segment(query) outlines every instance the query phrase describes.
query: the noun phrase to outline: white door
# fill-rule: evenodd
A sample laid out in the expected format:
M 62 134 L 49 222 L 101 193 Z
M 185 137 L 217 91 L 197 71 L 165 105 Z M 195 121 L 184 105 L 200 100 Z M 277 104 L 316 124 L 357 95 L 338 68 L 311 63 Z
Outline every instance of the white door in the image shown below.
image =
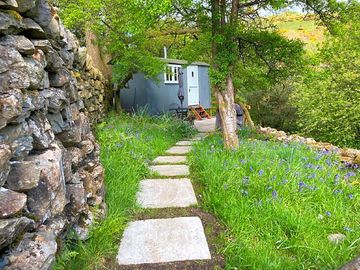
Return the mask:
M 187 82 L 188 100 L 188 104 L 189 106 L 194 105 L 199 105 L 199 87 L 198 70 L 198 66 L 193 66 L 191 65 L 187 67 Z

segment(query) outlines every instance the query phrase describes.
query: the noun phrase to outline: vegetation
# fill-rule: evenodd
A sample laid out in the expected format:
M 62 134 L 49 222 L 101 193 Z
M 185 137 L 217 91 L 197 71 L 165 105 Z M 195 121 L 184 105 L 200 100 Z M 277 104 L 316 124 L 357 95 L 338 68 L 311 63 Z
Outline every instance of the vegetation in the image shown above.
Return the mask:
M 298 124 L 301 131 L 320 140 L 331 142 L 340 146 L 356 147 L 360 149 L 360 42 L 359 38 L 360 32 L 360 4 L 357 2 L 352 2 L 341 16 L 341 20 L 334 23 L 332 36 L 329 35 L 320 51 L 309 60 L 311 60 L 303 72 L 302 79 L 299 83 L 294 98 L 294 103 L 297 107 L 299 112 Z
M 225 247 L 223 251 L 226 257 L 226 269 L 335 269 L 359 254 L 360 222 L 358 211 L 360 204 L 360 192 L 358 188 L 360 174 L 358 169 L 347 170 L 330 151 L 317 152 L 302 144 L 294 143 L 288 144 L 265 140 L 249 131 L 245 130 L 241 132 L 240 148 L 235 151 L 224 151 L 222 138 L 217 134 L 196 145 L 190 157 L 191 171 L 201 188 L 202 207 L 215 214 L 228 228 L 223 238 Z M 328 235 L 340 232 L 346 236 L 344 241 L 336 245 L 328 240 Z
M 109 269 L 104 266 L 115 259 L 121 236 L 125 225 L 139 209 L 136 204 L 135 196 L 138 189 L 138 182 L 149 175 L 148 163 L 162 153 L 174 143 L 184 137 L 190 136 L 194 132 L 189 125 L 181 121 L 168 116 L 153 118 L 143 115 L 133 117 L 125 115 L 111 115 L 97 127 L 97 137 L 101 147 L 101 162 L 105 169 L 106 201 L 108 208 L 107 218 L 92 229 L 89 240 L 85 242 L 78 241 L 74 243 L 69 242 L 68 248 L 58 259 L 55 269 Z

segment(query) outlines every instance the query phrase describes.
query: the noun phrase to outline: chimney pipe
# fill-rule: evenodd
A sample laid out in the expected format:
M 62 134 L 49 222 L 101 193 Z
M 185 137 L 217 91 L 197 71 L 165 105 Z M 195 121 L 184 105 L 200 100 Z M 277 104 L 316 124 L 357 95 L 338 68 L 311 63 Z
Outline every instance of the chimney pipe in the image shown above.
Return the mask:
M 167 59 L 167 48 L 168 47 L 164 46 L 164 59 Z

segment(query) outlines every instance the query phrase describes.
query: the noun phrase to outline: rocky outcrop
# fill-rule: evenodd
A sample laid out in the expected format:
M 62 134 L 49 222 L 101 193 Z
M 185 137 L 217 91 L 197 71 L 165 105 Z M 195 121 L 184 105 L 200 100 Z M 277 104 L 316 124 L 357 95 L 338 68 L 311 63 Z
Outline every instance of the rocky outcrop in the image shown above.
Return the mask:
M 92 61 L 71 32 L 64 28 L 54 8 L 45 0 L 2 0 L 0 4 L 0 252 L 0 268 L 13 269 L 50 269 L 62 238 L 72 229 L 79 234 L 80 239 L 86 239 L 89 228 L 98 217 L 103 217 L 106 209 L 104 202 L 103 169 L 99 161 L 99 148 L 92 133 L 91 124 L 100 120 L 104 114 L 103 97 L 107 82 L 101 72 L 92 66 Z
M 354 166 L 356 167 L 360 166 L 360 150 L 348 148 L 340 148 L 329 143 L 318 142 L 312 138 L 306 138 L 295 134 L 291 135 L 286 134 L 284 131 L 279 131 L 273 128 L 268 127 L 264 128 L 260 127 L 258 130 L 259 133 L 268 135 L 280 141 L 289 142 L 300 142 L 306 144 L 315 149 L 331 151 L 339 155 L 342 162 L 350 166 Z

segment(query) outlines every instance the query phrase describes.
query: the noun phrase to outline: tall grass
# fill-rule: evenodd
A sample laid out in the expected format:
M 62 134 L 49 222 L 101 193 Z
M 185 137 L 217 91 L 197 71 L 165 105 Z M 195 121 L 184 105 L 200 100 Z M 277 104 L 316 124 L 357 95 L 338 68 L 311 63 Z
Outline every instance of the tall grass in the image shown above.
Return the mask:
M 241 145 L 238 151 L 223 151 L 223 143 L 220 135 L 215 135 L 196 145 L 190 157 L 191 170 L 201 187 L 202 203 L 205 209 L 215 214 L 228 228 L 223 240 L 226 247 L 223 251 L 226 257 L 227 269 L 295 269 L 335 269 L 360 253 L 360 208 L 359 169 L 347 170 L 339 162 L 336 156 L 328 152 L 317 152 L 304 145 L 295 143 L 289 144 L 251 139 L 249 131 L 241 134 Z M 334 233 L 340 233 L 346 236 L 344 241 L 336 245 L 328 240 L 328 236 Z
M 126 224 L 139 209 L 136 204 L 135 196 L 138 189 L 138 182 L 149 174 L 148 166 L 149 162 L 162 153 L 170 146 L 180 139 L 189 136 L 194 132 L 188 124 L 167 115 L 158 117 L 149 117 L 141 113 L 133 116 L 123 115 L 113 115 L 106 118 L 104 122 L 98 125 L 96 132 L 98 141 L 101 147 L 101 162 L 105 169 L 106 200 L 108 211 L 106 219 L 95 226 L 92 230 L 89 240 L 85 242 L 78 241 L 75 246 L 67 248 L 58 258 L 55 269 L 109 269 L 108 265 L 114 262 L 122 233 Z

